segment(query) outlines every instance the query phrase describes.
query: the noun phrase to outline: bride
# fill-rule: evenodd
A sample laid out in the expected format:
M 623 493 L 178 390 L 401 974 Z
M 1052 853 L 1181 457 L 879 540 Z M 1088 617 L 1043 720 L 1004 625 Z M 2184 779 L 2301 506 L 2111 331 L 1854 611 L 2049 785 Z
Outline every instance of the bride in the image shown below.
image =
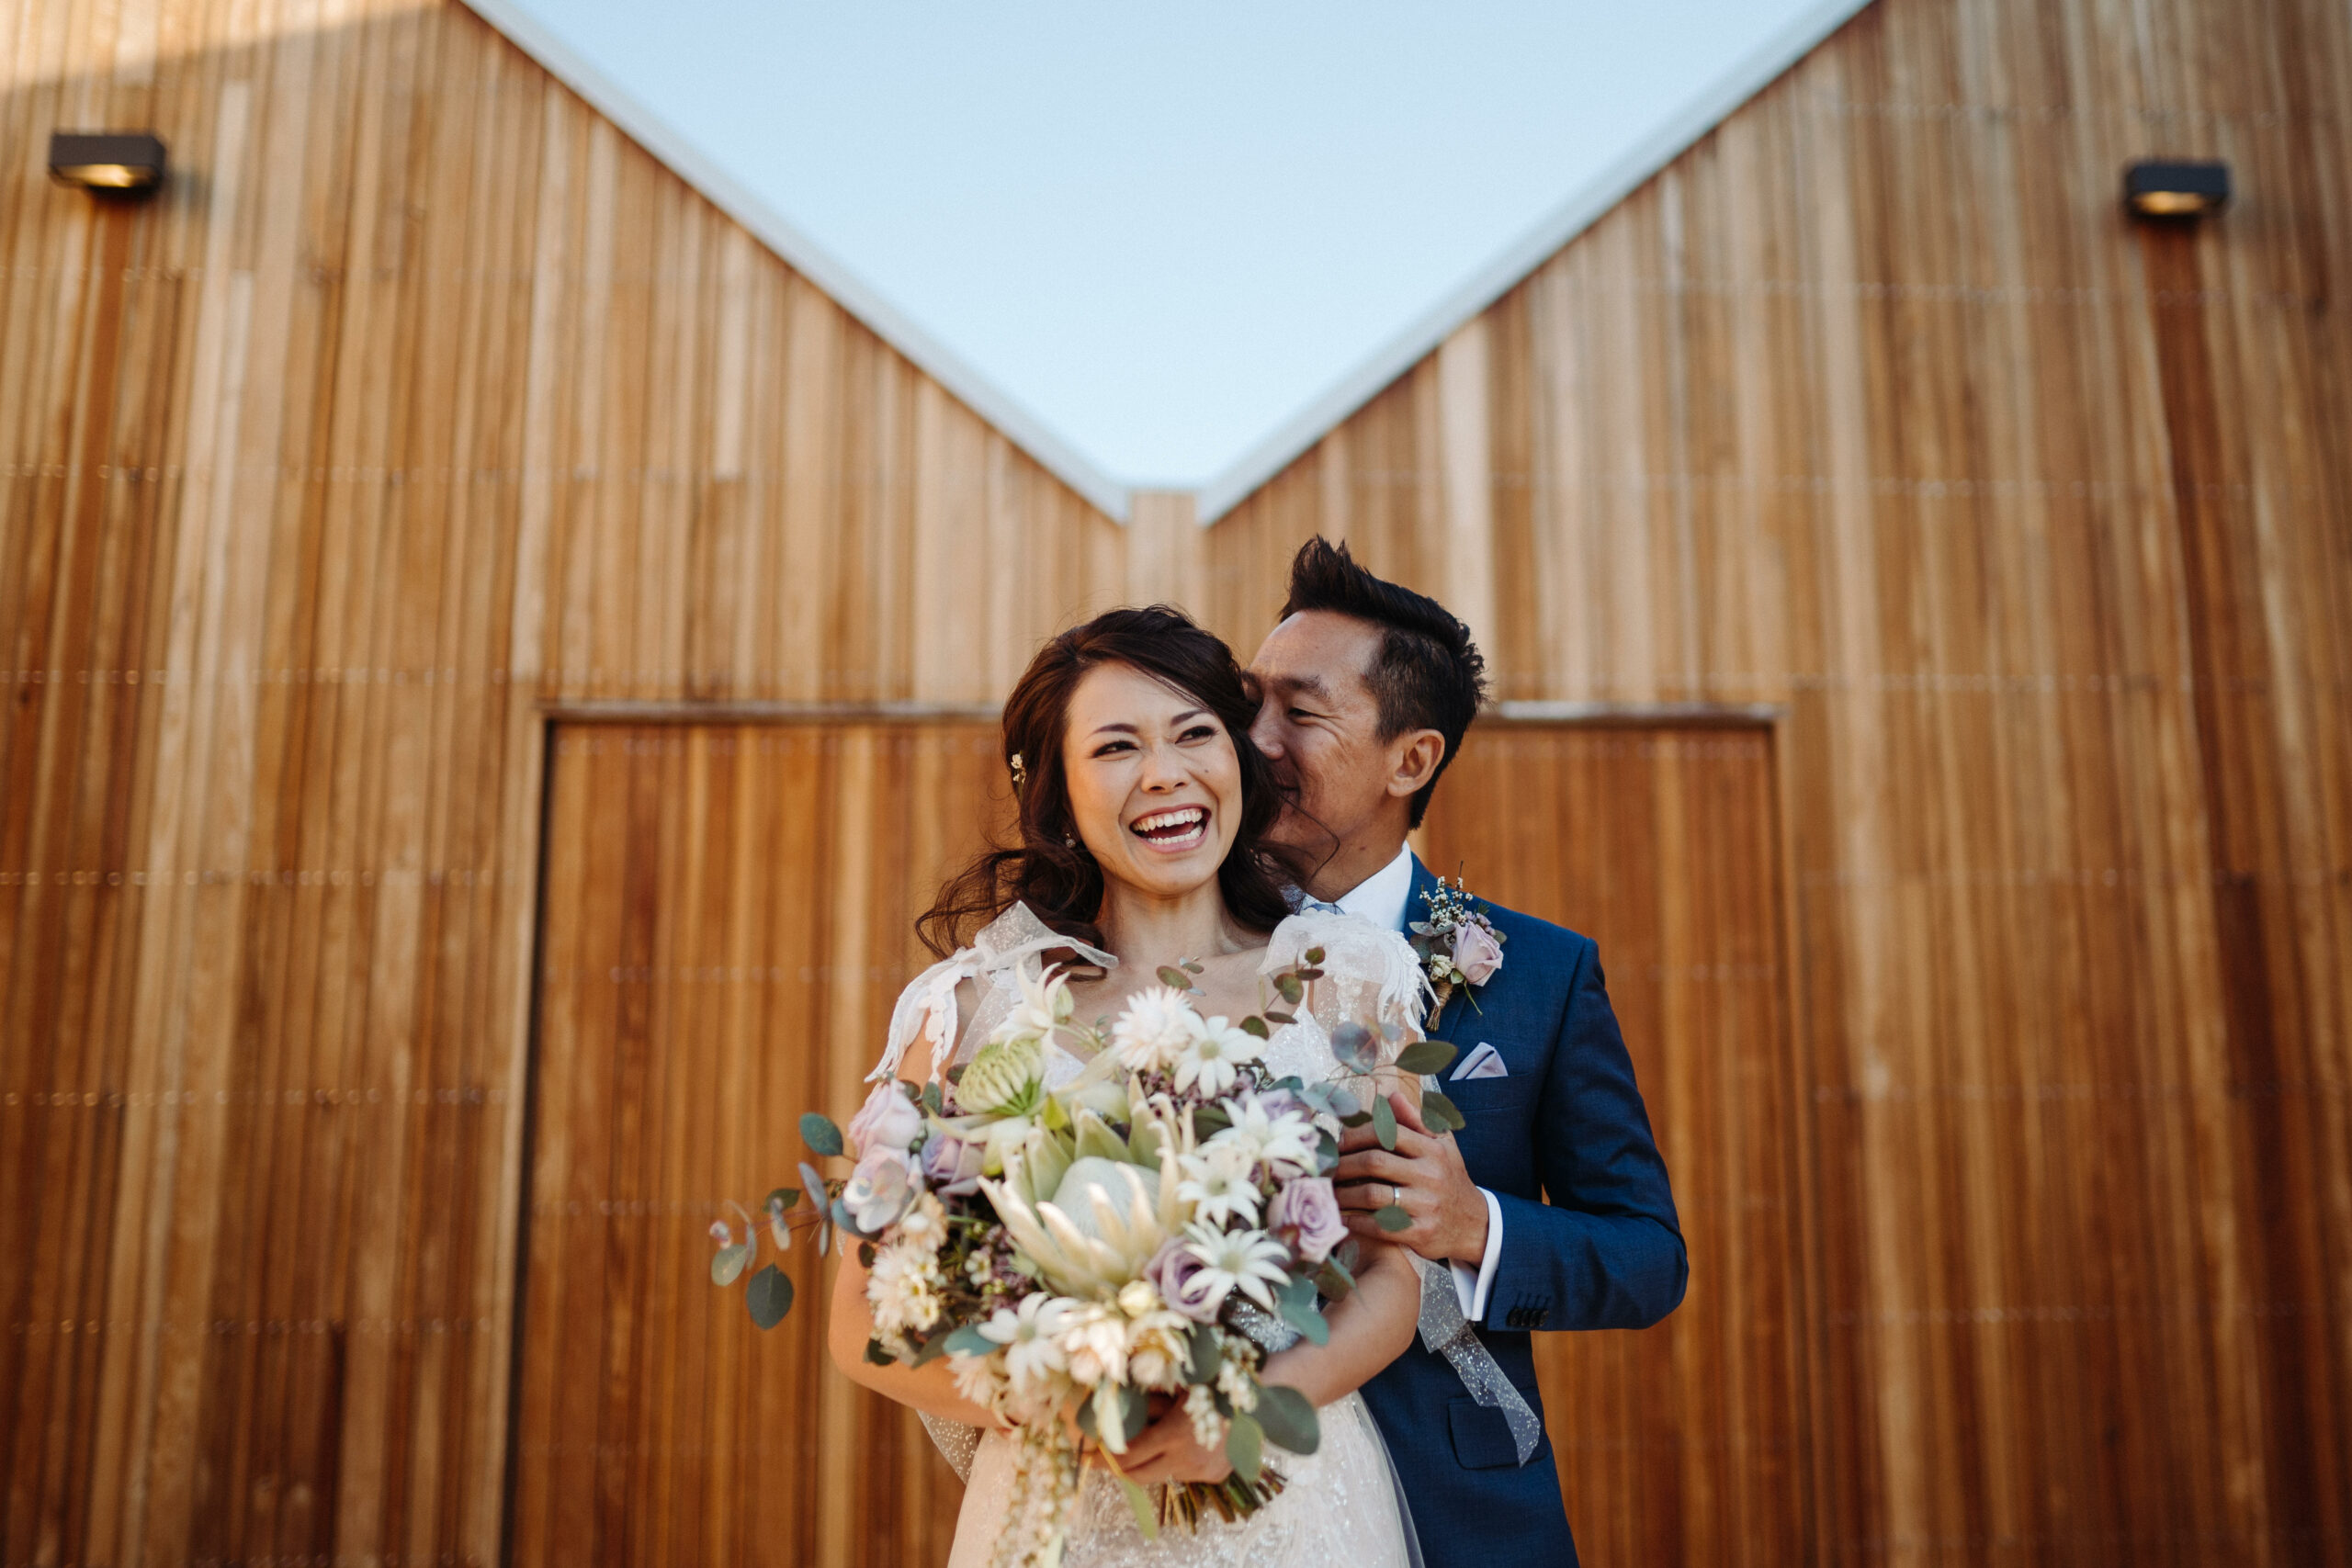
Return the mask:
M 1201 1011 L 1238 1017 L 1261 1010 L 1261 979 L 1317 946 L 1326 950 L 1312 1007 L 1271 1038 L 1265 1056 L 1272 1070 L 1316 1081 L 1338 1071 L 1328 1032 L 1340 1020 L 1379 1014 L 1411 1030 L 1419 1024 L 1420 976 L 1402 938 L 1339 914 L 1289 915 L 1281 878 L 1261 846 L 1281 807 L 1267 762 L 1247 738 L 1255 705 L 1229 649 L 1175 610 L 1115 610 L 1051 640 L 1032 663 L 1005 705 L 1004 744 L 1019 802 L 1018 844 L 985 854 L 947 887 L 918 929 L 947 958 L 907 987 L 876 1078 L 913 1076 L 921 1064 L 899 1065 L 910 1045 L 929 1039 L 933 1074 L 970 1055 L 1017 997 L 1017 973 L 1052 954 L 1084 964 L 1072 986 L 1080 1018 L 1111 1017 L 1164 965 L 1197 961 Z M 1268 1568 L 1405 1568 L 1419 1560 L 1393 1468 L 1358 1388 L 1406 1349 L 1415 1331 L 1423 1285 L 1411 1257 L 1393 1246 L 1366 1243 L 1351 1294 L 1328 1306 L 1329 1343 L 1317 1347 L 1277 1326 L 1262 1380 L 1296 1388 L 1318 1407 L 1322 1439 L 1313 1456 L 1283 1456 L 1286 1489 L 1256 1513 L 1231 1524 L 1206 1517 L 1192 1534 L 1173 1526 L 1148 1542 L 1110 1474 L 1090 1467 L 1061 1559 L 1068 1568 L 1245 1562 Z M 960 1396 L 942 1359 L 921 1368 L 870 1363 L 863 1353 L 872 1333 L 863 1268 L 845 1254 L 831 1301 L 829 1342 L 835 1363 L 852 1379 L 920 1412 L 967 1483 L 949 1568 L 982 1568 L 1004 1526 L 1015 1445 L 991 1414 Z M 1231 1469 L 1222 1451 L 1203 1448 L 1181 1405 L 1162 1413 L 1130 1447 L 1121 1467 L 1142 1483 L 1222 1480 Z M 1048 1084 L 1066 1083 L 1084 1064 L 1064 1053 L 1048 1066 Z

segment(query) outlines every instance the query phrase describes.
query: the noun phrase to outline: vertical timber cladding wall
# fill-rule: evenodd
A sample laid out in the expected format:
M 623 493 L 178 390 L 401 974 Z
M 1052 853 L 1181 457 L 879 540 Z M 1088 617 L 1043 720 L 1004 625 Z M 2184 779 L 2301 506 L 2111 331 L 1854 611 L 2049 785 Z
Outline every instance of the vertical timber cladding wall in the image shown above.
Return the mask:
M 1578 728 L 1487 725 L 1437 794 L 1419 850 L 1433 867 L 1464 871 L 1476 893 L 1591 935 L 1657 1135 L 1670 1162 L 1679 1221 L 1691 1255 L 1703 1261 L 1684 1303 L 1665 1325 L 1639 1334 L 1542 1334 L 1534 1346 L 1550 1434 L 1580 1556 L 1594 1562 L 1779 1564 L 1804 1561 L 1811 1540 L 1804 1279 L 1799 1229 L 1806 1119 L 1790 1055 L 1771 737 L 1761 726 Z M 1476 1018 L 1460 1019 L 1453 1036 L 1467 1047 L 1479 1038 Z
M 498 1551 L 519 1156 L 520 1084 L 543 752 L 539 701 L 605 697 L 987 701 L 1057 623 L 1125 595 L 1124 536 L 460 7 L 375 0 L 317 27 L 231 6 L 36 0 L 0 15 L 0 140 L 13 150 L 0 193 L 0 1560 L 164 1563 L 273 1555 L 486 1561 Z M 54 127 L 156 126 L 176 174 L 153 203 L 112 207 L 48 182 L 36 152 Z
M 2341 5 L 1880 0 L 1214 526 L 1206 570 L 1215 624 L 1246 641 L 1267 624 L 1282 560 L 1311 529 L 1350 537 L 1370 561 L 1471 609 L 1510 699 L 1772 702 L 1783 705 L 1800 1066 L 1817 1132 L 1811 1247 L 1820 1551 L 1832 1561 L 2343 1561 L 2352 1489 L 2352 17 Z M 2188 232 L 2144 235 L 2116 209 L 2120 165 L 2156 153 L 2228 158 L 2241 194 L 2232 209 Z M 1694 1251 L 1694 1295 L 1718 1264 Z
M 552 761 L 541 1002 L 536 1059 L 512 1557 L 514 1563 L 944 1563 L 962 1493 L 913 1414 L 857 1389 L 832 1371 L 822 1337 L 830 1273 L 803 1244 L 777 1261 L 798 1289 L 794 1312 L 768 1335 L 753 1327 L 738 1290 L 722 1294 L 708 1282 L 712 1221 L 744 1229 L 727 1200 L 752 1211 L 773 1185 L 797 1185 L 797 1113 L 821 1108 L 845 1122 L 860 1101 L 899 988 L 928 961 L 910 928 L 941 882 L 1011 810 L 996 725 L 562 726 Z

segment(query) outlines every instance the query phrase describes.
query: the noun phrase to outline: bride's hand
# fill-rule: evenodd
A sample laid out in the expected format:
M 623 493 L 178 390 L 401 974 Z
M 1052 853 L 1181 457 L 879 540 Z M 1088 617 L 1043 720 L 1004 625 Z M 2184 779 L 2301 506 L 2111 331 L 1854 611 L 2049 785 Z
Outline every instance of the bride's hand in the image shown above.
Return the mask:
M 1221 1447 L 1214 1451 L 1202 1448 L 1195 1437 L 1191 1419 L 1181 1403 L 1174 1403 L 1145 1429 L 1122 1456 L 1100 1455 L 1097 1461 L 1108 1467 L 1115 1460 L 1117 1472 L 1140 1485 L 1196 1481 L 1214 1483 L 1227 1478 L 1232 1468 Z

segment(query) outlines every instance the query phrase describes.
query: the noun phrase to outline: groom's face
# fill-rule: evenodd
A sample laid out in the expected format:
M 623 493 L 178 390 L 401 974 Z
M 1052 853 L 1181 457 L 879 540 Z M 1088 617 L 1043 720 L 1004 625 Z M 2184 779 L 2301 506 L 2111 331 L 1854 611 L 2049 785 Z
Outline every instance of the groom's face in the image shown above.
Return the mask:
M 1325 611 L 1306 611 L 1286 618 L 1266 638 L 1250 667 L 1262 689 L 1261 707 L 1250 734 L 1295 797 L 1270 834 L 1272 844 L 1303 865 L 1313 865 L 1340 842 L 1354 842 L 1374 826 L 1378 818 L 1397 810 L 1390 784 L 1395 769 L 1394 746 L 1382 737 L 1379 706 L 1367 680 L 1383 644 L 1380 629 L 1355 617 Z

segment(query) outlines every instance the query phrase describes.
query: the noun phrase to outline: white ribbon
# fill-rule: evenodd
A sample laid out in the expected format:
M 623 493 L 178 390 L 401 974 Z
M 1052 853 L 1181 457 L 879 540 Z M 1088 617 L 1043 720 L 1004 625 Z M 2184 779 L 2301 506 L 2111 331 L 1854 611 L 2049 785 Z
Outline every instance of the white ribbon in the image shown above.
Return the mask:
M 1419 1327 L 1424 1348 L 1447 1359 L 1478 1405 L 1501 1409 L 1516 1443 L 1519 1464 L 1525 1465 L 1532 1456 L 1542 1437 L 1542 1422 L 1463 1314 L 1450 1267 L 1414 1256 L 1423 1282 Z

